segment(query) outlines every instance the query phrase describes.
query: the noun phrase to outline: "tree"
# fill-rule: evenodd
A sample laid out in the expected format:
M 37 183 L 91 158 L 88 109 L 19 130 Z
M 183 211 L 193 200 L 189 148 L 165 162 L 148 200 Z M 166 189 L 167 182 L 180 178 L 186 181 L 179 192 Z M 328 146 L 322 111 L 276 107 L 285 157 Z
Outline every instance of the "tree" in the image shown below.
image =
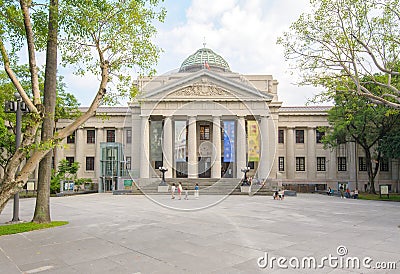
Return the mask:
M 326 88 L 330 93 L 338 86 L 337 82 L 347 83 L 343 90 L 353 95 L 361 95 L 376 103 L 384 104 L 393 108 L 400 109 L 400 87 L 399 82 L 393 83 L 392 78 L 400 75 L 399 67 L 400 59 L 399 55 L 400 49 L 400 7 L 399 0 L 309 0 L 313 7 L 313 12 L 309 14 L 302 14 L 298 20 L 291 25 L 290 30 L 277 40 L 285 48 L 285 59 L 293 61 L 293 68 L 301 74 L 300 84 L 309 84 Z M 384 92 L 378 95 L 373 92 L 374 87 L 384 88 Z
M 43 121 L 41 127 L 41 142 L 46 142 L 53 138 L 55 125 L 54 123 L 55 119 L 57 76 L 57 64 L 58 20 L 58 0 L 49 0 L 49 14 L 47 38 L 45 75 L 44 90 L 43 102 L 44 106 L 43 113 Z M 39 164 L 38 183 L 37 195 L 34 215 L 32 221 L 39 223 L 51 222 L 50 211 L 50 187 L 52 155 L 49 151 L 41 160 Z
M 59 4 L 59 30 L 58 45 L 62 55 L 63 64 L 75 64 L 78 73 L 83 74 L 89 71 L 99 76 L 100 82 L 91 104 L 88 110 L 50 138 L 36 146 L 35 141 L 36 133 L 48 114 L 45 109 L 49 107 L 46 102 L 44 106 L 40 95 L 36 57 L 37 50 L 44 50 L 47 40 L 48 27 L 42 23 L 47 21 L 50 7 L 41 3 L 37 4 L 32 1 L 20 0 L 19 6 L 9 1 L 0 1 L 1 10 L 0 15 L 0 45 L 1 61 L 10 79 L 29 109 L 30 121 L 25 130 L 20 149 L 15 152 L 6 166 L 4 175 L 0 182 L 0 212 L 2 211 L 9 197 L 21 189 L 41 159 L 61 140 L 65 138 L 96 113 L 97 107 L 107 99 L 106 92 L 108 86 L 111 91 L 110 83 L 115 84 L 116 91 L 119 95 L 128 94 L 136 90 L 132 77 L 126 69 L 138 68 L 140 74 L 153 72 L 152 68 L 158 59 L 159 50 L 151 40 L 156 32 L 153 22 L 157 20 L 162 21 L 165 16 L 165 10 L 158 8 L 159 1 L 155 0 L 146 1 L 140 0 L 112 1 L 67 0 Z M 16 53 L 25 44 L 28 51 L 32 96 L 28 95 L 27 90 L 23 88 L 13 70 L 17 60 Z M 20 172 L 16 174 L 18 167 L 27 156 L 29 156 Z
M 367 99 L 362 97 L 355 97 L 350 95 L 345 92 L 337 92 L 334 98 L 335 106 L 328 111 L 328 120 L 331 126 L 324 138 L 324 143 L 334 148 L 344 142 L 352 141 L 361 146 L 364 152 L 365 156 L 368 178 L 368 184 L 370 193 L 375 193 L 374 180 L 377 174 L 383 156 L 379 148 L 381 140 L 396 130 L 400 116 L 400 111 L 381 105 L 376 105 L 372 103 Z
M 67 160 L 61 160 L 58 165 L 58 169 L 57 171 L 53 170 L 53 175 L 51 179 L 51 192 L 55 193 L 59 191 L 60 189 L 60 182 L 63 181 L 67 181 L 76 180 L 77 176 L 77 173 L 79 169 L 79 164 L 78 162 L 74 162 L 70 164 Z

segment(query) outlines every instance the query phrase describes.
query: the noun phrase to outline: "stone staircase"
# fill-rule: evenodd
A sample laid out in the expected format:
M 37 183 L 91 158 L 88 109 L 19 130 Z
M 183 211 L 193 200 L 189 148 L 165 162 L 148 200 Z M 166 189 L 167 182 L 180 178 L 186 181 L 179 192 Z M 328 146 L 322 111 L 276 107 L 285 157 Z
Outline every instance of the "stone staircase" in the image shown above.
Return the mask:
M 174 182 L 176 186 L 181 182 L 183 189 L 187 188 L 191 196 L 194 192 L 195 184 L 198 183 L 199 189 L 201 195 L 249 195 L 249 192 L 242 192 L 240 187 L 241 183 L 240 179 L 232 178 L 213 179 L 207 178 L 205 179 L 201 178 L 197 179 L 179 178 L 175 178 L 171 179 L 167 179 L 167 182 L 170 187 Z M 121 194 L 148 195 L 165 195 L 170 193 L 162 192 L 158 192 L 158 186 L 160 182 L 159 178 L 154 179 L 142 180 L 137 181 L 130 191 L 120 191 Z M 254 184 L 251 189 L 250 195 L 272 195 L 273 191 L 273 187 L 267 183 L 263 185 L 259 184 Z

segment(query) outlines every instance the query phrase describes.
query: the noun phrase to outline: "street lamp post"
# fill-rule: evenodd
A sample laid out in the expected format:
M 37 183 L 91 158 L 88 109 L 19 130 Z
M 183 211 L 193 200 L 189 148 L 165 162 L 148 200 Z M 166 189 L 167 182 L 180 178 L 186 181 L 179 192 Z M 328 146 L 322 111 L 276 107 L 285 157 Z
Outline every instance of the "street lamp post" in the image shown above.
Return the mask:
M 241 170 L 244 174 L 244 176 L 243 181 L 241 185 L 244 186 L 249 186 L 250 184 L 248 182 L 247 176 L 247 172 L 251 171 L 250 170 L 250 167 L 244 167 L 246 168 L 242 168 Z
M 160 184 L 158 185 L 161 186 L 166 186 L 167 184 L 165 180 L 165 172 L 169 171 L 168 170 L 168 169 L 162 166 L 163 167 L 159 167 L 160 172 L 162 172 L 162 179 Z
M 7 101 L 5 107 L 5 112 L 12 113 L 16 113 L 16 136 L 15 143 L 16 151 L 18 150 L 21 142 L 21 138 L 22 118 L 22 113 L 24 112 L 28 112 L 28 110 L 25 104 L 21 99 L 20 95 L 17 91 L 14 95 L 16 99 L 16 101 Z M 19 216 L 19 192 L 17 192 L 14 196 L 13 213 L 13 217 L 12 222 L 16 222 L 20 221 Z M 18 173 L 19 171 L 19 167 L 17 172 Z

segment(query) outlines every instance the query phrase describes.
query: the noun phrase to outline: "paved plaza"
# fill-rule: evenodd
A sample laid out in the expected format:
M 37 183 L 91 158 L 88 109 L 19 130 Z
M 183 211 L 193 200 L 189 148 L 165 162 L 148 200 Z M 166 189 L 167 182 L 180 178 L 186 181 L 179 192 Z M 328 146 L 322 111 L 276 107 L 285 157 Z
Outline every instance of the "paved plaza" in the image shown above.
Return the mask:
M 171 200 L 168 195 L 157 195 L 152 197 L 129 195 L 91 194 L 51 199 L 52 220 L 69 220 L 66 226 L 0 237 L 0 273 L 13 273 L 260 273 L 398 273 L 400 266 L 400 203 L 354 200 L 315 194 L 303 194 L 280 201 L 274 201 L 271 197 L 257 196 L 202 196 L 196 201 L 191 195 L 188 200 Z M 363 263 L 364 258 L 370 257 L 366 265 L 376 266 L 376 263 L 397 263 L 397 270 L 383 270 L 347 267 L 343 262 L 347 257 L 356 257 Z M 31 221 L 35 199 L 21 199 L 21 219 Z M 12 214 L 12 200 L 0 216 L 0 224 L 10 221 Z M 317 262 L 317 269 L 310 270 L 304 258 L 312 258 Z M 305 262 L 304 268 L 296 269 L 296 260 Z M 279 267 L 276 259 L 271 261 L 273 257 L 282 257 Z M 329 263 L 324 257 L 331 258 Z

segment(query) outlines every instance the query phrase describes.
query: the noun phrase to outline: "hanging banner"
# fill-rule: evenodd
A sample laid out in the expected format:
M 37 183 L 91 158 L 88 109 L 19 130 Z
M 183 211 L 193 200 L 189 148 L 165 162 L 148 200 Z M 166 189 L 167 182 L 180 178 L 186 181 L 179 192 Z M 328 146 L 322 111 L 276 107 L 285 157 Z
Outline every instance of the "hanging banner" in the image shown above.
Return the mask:
M 162 136 L 162 121 L 151 121 L 150 124 L 150 159 L 153 161 L 162 161 L 162 142 L 161 144 Z
M 247 123 L 248 144 L 248 161 L 251 162 L 258 162 L 259 160 L 260 145 L 259 142 L 259 130 L 258 125 L 256 121 L 249 120 Z
M 235 121 L 223 121 L 224 131 L 224 155 L 223 162 L 235 162 Z
M 176 162 L 186 162 L 186 134 L 187 136 L 186 129 L 186 121 L 175 121 L 175 158 Z

